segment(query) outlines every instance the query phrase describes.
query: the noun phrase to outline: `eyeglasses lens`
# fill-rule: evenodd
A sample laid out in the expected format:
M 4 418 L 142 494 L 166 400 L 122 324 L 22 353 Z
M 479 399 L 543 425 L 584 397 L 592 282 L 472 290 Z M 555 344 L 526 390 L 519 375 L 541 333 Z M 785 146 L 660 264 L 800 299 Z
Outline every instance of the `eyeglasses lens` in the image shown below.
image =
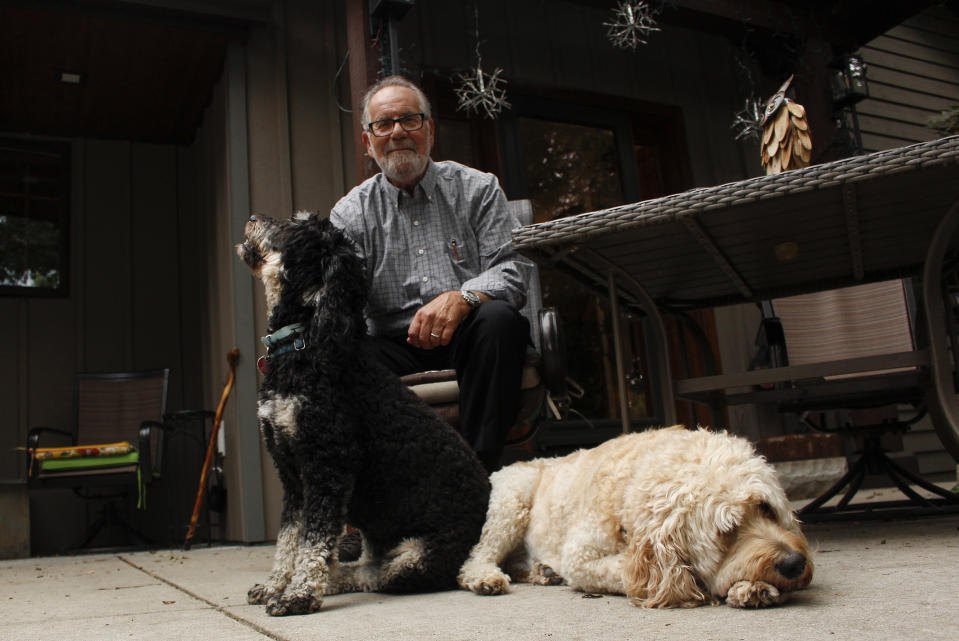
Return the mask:
M 375 121 L 369 124 L 373 133 L 378 136 L 385 136 L 391 134 L 397 121 L 405 132 L 410 132 L 418 130 L 423 126 L 424 118 L 423 114 L 414 114 L 395 119 L 388 118 Z

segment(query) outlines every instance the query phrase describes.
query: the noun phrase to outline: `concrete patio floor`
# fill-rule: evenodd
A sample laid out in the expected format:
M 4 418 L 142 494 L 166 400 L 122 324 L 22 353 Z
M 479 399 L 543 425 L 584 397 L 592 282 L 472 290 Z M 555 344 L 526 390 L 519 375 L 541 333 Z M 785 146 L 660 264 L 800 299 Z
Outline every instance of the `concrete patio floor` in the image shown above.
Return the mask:
M 360 594 L 328 596 L 322 611 L 307 616 L 272 618 L 260 606 L 246 605 L 245 594 L 250 585 L 265 578 L 272 561 L 273 545 L 229 546 L 0 561 L 0 640 L 13 641 L 201 640 L 206 641 L 468 640 L 489 641 L 641 640 L 870 640 L 954 640 L 959 637 L 959 514 L 894 521 L 869 521 L 806 525 L 805 530 L 815 550 L 816 573 L 812 585 L 781 607 L 750 611 L 721 606 L 679 610 L 645 610 L 631 606 L 624 597 L 589 598 L 566 587 L 517 586 L 509 596 L 481 597 L 462 591 L 403 596 Z M 884 491 L 863 491 L 881 499 Z

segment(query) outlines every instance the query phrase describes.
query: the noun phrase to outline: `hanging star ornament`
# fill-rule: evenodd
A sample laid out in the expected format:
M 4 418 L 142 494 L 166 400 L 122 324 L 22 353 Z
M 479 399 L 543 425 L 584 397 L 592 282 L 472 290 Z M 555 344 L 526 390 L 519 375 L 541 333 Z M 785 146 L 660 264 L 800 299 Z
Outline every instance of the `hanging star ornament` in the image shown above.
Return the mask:
M 459 74 L 460 86 L 454 89 L 459 104 L 456 110 L 464 110 L 468 113 L 481 113 L 489 119 L 495 119 L 502 109 L 511 107 L 506 98 L 505 86 L 506 80 L 501 77 L 502 69 L 496 68 L 492 74 L 484 72 L 482 66 L 478 65 L 467 73 Z
M 762 134 L 762 122 L 764 115 L 764 102 L 756 97 L 751 97 L 746 99 L 743 109 L 736 113 L 731 128 L 738 130 L 735 136 L 736 141 L 748 138 L 753 138 L 758 140 Z
M 646 44 L 650 33 L 661 30 L 656 26 L 655 16 L 657 12 L 646 1 L 626 0 L 621 0 L 613 11 L 613 17 L 611 21 L 602 23 L 608 27 L 607 36 L 614 46 L 623 49 L 636 49 L 639 44 Z

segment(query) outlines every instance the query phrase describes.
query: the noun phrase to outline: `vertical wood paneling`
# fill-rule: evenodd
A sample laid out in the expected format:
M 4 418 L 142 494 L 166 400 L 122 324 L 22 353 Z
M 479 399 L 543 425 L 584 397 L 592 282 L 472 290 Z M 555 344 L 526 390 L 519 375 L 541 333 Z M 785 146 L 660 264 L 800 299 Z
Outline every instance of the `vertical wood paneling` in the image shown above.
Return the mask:
M 292 210 L 292 191 L 286 45 L 285 28 L 286 17 L 281 4 L 274 6 L 274 18 L 277 22 L 268 28 L 253 30 L 248 43 L 249 110 L 252 116 L 249 122 L 249 141 L 251 165 L 251 209 L 256 212 L 278 216 Z
M 402 57 L 405 65 L 411 68 L 465 70 L 472 64 L 473 40 L 472 36 L 473 30 L 470 13 L 466 3 L 443 0 L 429 0 L 417 4 L 403 21 L 401 32 L 405 41 L 421 41 L 427 38 L 430 44 L 428 48 L 420 47 L 417 53 L 422 57 L 427 48 L 431 52 L 430 58 L 414 57 L 408 54 Z M 430 35 L 424 37 L 423 32 L 410 36 L 407 30 L 410 26 L 417 26 Z M 419 12 L 425 19 L 416 23 L 411 17 L 414 12 Z M 481 17 L 487 15 L 487 3 L 483 2 L 480 7 Z M 436 59 L 443 59 L 443 64 L 435 64 Z
M 22 299 L 2 298 L 0 302 L 0 361 L 8 365 L 0 369 L 0 407 L 6 408 L 0 433 L 0 480 L 25 479 L 23 455 L 15 451 L 15 447 L 25 445 L 27 426 L 27 408 L 22 405 L 21 396 L 25 395 L 24 378 L 26 363 L 23 314 L 25 303 Z
M 551 39 L 551 57 L 554 61 L 552 79 L 556 85 L 562 87 L 592 85 L 594 72 L 592 63 L 590 41 L 585 36 L 566 40 Z M 547 25 L 550 33 L 575 33 L 583 30 L 585 19 L 589 12 L 584 6 L 568 3 L 556 3 L 546 14 Z
M 72 425 L 73 375 L 76 367 L 74 361 L 73 307 L 69 298 L 31 299 L 26 302 L 28 324 L 26 346 L 28 357 L 26 376 L 28 393 L 26 399 L 30 426 L 43 425 L 69 430 Z
M 83 279 L 87 282 L 84 297 L 84 332 L 82 339 L 86 345 L 85 361 L 79 367 L 88 371 L 121 371 L 129 369 L 133 363 L 131 299 L 131 288 L 130 143 L 91 140 L 86 142 L 86 197 L 83 235 L 85 260 Z
M 181 369 L 179 379 L 181 404 L 180 409 L 199 409 L 208 407 L 203 394 L 203 383 L 209 371 L 203 356 L 204 337 L 210 332 L 206 310 L 208 298 L 207 292 L 210 285 L 205 276 L 204 259 L 209 246 L 203 234 L 206 212 L 197 207 L 198 169 L 195 154 L 184 148 L 176 148 L 177 190 L 177 227 L 179 231 L 177 256 L 179 281 L 178 288 L 181 303 L 179 307 L 180 316 L 176 321 L 179 329 L 181 358 Z M 176 379 L 170 385 L 176 385 Z
M 177 379 L 182 369 L 180 358 L 180 309 L 177 210 L 177 174 L 175 149 L 170 146 L 136 144 L 132 146 L 131 167 L 131 187 L 132 217 L 131 250 L 132 282 L 131 304 L 133 357 L 132 367 L 137 370 L 170 367 L 172 380 L 168 402 L 171 407 L 180 407 L 182 399 Z
M 547 14 L 550 4 L 534 2 L 508 2 L 506 6 L 506 17 L 512 66 L 512 81 L 550 86 L 556 83 L 556 67 L 552 56 L 553 48 L 551 35 L 547 27 Z
M 293 190 L 293 210 L 301 209 L 327 212 L 342 195 L 338 188 L 343 182 L 344 169 L 340 155 L 332 152 L 344 144 L 338 127 L 339 117 L 334 91 L 334 80 L 336 69 L 336 54 L 334 30 L 334 12 L 331 3 L 293 2 L 287 4 L 286 36 L 288 55 L 290 142 Z M 281 216 L 288 216 L 293 212 L 277 212 Z
M 209 389 L 206 395 L 208 408 L 215 408 L 219 391 L 229 375 L 225 355 L 235 341 L 232 306 L 233 277 L 228 249 L 230 234 L 229 203 L 227 112 L 227 87 L 225 79 L 215 90 L 211 107 L 205 120 L 200 162 L 203 167 L 201 202 L 209 213 L 207 234 L 210 282 L 217 284 L 209 299 L 211 330 L 209 349 L 206 358 L 210 368 Z M 225 408 L 222 427 L 228 460 L 237 462 L 239 450 L 237 428 L 239 423 L 236 403 L 232 402 Z M 242 514 L 235 501 L 231 501 L 231 509 L 227 511 L 226 530 L 235 539 L 242 530 Z M 227 485 L 236 496 L 236 501 L 240 500 L 241 475 L 235 464 L 226 468 Z M 241 345 L 241 357 L 246 357 L 251 346 Z
M 675 79 L 668 64 L 664 64 L 664 61 L 673 59 L 675 55 L 672 50 L 674 46 L 674 39 L 661 32 L 650 33 L 648 43 L 642 46 L 642 50 L 638 55 L 629 57 L 629 69 L 622 81 L 626 93 L 633 96 L 641 96 L 650 101 L 662 102 L 662 96 L 670 93 Z
M 306 20 L 301 8 L 289 3 L 274 9 L 274 23 L 270 29 L 256 30 L 248 46 L 248 79 L 251 213 L 261 212 L 278 217 L 288 217 L 295 209 L 292 158 L 294 145 L 301 151 L 313 145 L 313 153 L 333 155 L 341 163 L 341 154 L 329 154 L 329 144 L 318 148 L 319 142 L 303 140 L 301 146 L 292 140 L 293 99 L 292 90 L 304 82 L 315 84 L 307 91 L 312 98 L 328 99 L 332 84 L 328 87 L 318 80 L 324 73 L 314 73 L 312 78 L 304 77 L 304 70 L 296 74 L 290 67 L 301 63 L 315 72 L 313 61 L 298 61 L 290 47 L 299 47 L 297 40 L 301 34 L 291 32 L 290 24 Z M 274 538 L 279 530 L 279 520 L 282 503 L 282 491 L 275 468 L 268 460 L 262 458 L 265 531 L 266 538 Z M 255 285 L 253 289 L 256 334 L 260 336 L 266 333 L 266 306 L 263 288 Z M 314 114 L 314 127 L 335 127 L 336 119 L 331 121 Z M 342 184 L 342 177 L 327 182 L 314 176 L 314 183 L 335 188 Z M 316 163 L 312 162 L 303 170 L 316 171 Z M 303 115 L 304 109 L 297 108 L 298 117 Z M 261 350 L 259 344 L 250 349 Z
M 481 51 L 483 58 L 483 66 L 490 74 L 497 67 L 504 69 L 504 75 L 512 75 L 512 68 L 513 64 L 509 44 L 510 25 L 507 19 L 507 6 L 511 4 L 510 0 L 484 0 L 479 3 L 479 8 Z M 468 31 L 464 31 L 464 46 L 467 52 L 468 60 L 467 65 L 471 67 L 476 64 L 475 55 L 475 37 L 471 11 L 467 6 L 463 11 Z

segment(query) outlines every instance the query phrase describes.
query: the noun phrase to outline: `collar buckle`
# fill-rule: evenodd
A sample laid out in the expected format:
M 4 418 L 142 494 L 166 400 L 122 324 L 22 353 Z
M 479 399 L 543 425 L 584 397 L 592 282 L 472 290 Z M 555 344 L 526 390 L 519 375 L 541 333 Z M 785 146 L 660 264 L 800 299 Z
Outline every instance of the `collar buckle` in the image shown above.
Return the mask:
M 267 353 L 265 357 L 268 360 L 273 357 L 292 351 L 301 351 L 305 349 L 306 345 L 303 335 L 305 330 L 302 324 L 298 323 L 294 323 L 283 327 L 275 332 L 262 337 L 261 341 L 267 349 Z

